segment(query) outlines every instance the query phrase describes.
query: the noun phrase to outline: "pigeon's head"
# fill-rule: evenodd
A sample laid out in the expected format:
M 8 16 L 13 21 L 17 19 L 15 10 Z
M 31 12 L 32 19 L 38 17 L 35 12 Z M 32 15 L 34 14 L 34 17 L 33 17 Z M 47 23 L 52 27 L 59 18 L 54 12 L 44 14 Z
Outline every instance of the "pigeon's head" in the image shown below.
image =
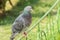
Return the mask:
M 26 6 L 24 9 L 24 11 L 29 12 L 33 11 L 32 10 L 32 7 L 30 6 Z

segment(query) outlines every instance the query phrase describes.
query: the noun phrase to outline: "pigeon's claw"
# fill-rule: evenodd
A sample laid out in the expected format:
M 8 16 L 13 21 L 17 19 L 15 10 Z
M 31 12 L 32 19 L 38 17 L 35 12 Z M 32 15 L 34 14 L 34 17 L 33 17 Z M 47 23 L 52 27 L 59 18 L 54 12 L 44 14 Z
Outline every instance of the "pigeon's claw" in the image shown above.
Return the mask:
M 27 36 L 27 34 L 28 33 L 24 32 L 24 35 Z

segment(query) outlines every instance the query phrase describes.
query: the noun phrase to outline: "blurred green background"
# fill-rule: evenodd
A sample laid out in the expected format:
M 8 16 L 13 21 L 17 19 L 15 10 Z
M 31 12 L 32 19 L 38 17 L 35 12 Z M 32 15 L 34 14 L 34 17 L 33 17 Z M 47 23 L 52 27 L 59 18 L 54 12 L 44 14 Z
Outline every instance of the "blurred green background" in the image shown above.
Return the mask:
M 37 20 L 39 20 L 51 7 L 56 2 L 56 0 L 10 0 L 11 1 L 11 3 L 9 3 L 9 0 L 5 0 L 5 1 L 3 0 L 2 2 L 3 2 L 3 4 L 0 3 L 0 6 L 3 5 L 2 7 L 4 7 L 4 8 L 2 8 L 0 7 L 0 40 L 9 40 L 11 35 L 11 27 L 12 27 L 12 24 L 16 18 L 21 12 L 24 9 L 25 6 L 31 5 L 33 7 L 34 12 L 32 12 L 32 23 L 31 26 L 37 22 Z M 40 38 L 41 40 L 60 40 L 60 32 L 59 32 L 60 31 L 59 28 L 57 26 L 60 26 L 59 22 L 60 23 L 59 19 L 60 20 L 59 18 L 60 18 L 60 17 L 58 17 L 58 21 L 56 21 L 56 18 L 57 18 L 57 14 L 59 15 L 59 12 L 57 13 L 57 10 L 58 10 L 58 5 L 59 5 L 59 3 L 54 7 L 54 9 L 53 8 L 49 15 L 48 15 L 42 20 L 39 25 L 40 25 L 40 28 L 43 31 L 43 30 L 46 30 L 44 32 L 48 30 L 48 32 L 47 33 L 45 33 L 45 35 L 47 34 L 47 36 L 45 37 L 45 36 L 41 36 L 41 38 Z M 27 40 L 37 40 L 38 27 L 37 27 L 38 25 L 28 34 L 28 39 Z M 1 14 L 1 11 L 4 9 L 4 13 Z M 18 36 L 14 39 L 17 40 L 20 36 Z M 53 26 L 50 26 L 48 27 L 48 25 L 51 25 L 51 22 Z M 26 38 L 23 38 L 22 40 L 26 40 Z M 13 6 L 11 5 L 12 2 Z M 52 22 L 56 21 L 55 23 Z M 59 30 L 58 33 L 57 30 Z M 52 29 L 54 27 L 54 29 Z M 49 30 L 51 31 L 49 32 Z M 43 35 L 43 33 L 41 35 Z M 50 29 L 47 29 L 50 28 Z M 4 14 L 2 15 L 2 14 Z M 55 33 L 53 34 L 53 33 Z M 48 36 L 48 35 L 50 35 Z M 4 2 L 3 1 L 4 1 Z M 3 4 L 4 4 L 4 5 Z M 53 20 L 53 21 L 52 21 Z M 48 27 L 48 28 L 47 28 Z M 40 31 L 41 32 L 41 31 Z M 54 37 L 55 37 L 55 38 Z M 47 39 L 46 38 L 47 38 Z M 53 38 L 54 38 L 54 39 Z

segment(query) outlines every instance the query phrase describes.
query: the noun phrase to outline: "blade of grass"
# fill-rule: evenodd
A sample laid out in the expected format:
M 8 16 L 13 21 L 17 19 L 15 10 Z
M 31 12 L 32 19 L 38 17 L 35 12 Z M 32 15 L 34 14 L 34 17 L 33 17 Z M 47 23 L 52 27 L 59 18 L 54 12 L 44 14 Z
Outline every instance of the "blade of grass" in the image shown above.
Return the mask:
M 58 31 L 60 34 L 60 7 L 58 7 L 57 16 L 57 20 L 58 18 L 57 23 Z
M 40 24 L 38 23 L 37 35 L 37 40 L 40 40 Z

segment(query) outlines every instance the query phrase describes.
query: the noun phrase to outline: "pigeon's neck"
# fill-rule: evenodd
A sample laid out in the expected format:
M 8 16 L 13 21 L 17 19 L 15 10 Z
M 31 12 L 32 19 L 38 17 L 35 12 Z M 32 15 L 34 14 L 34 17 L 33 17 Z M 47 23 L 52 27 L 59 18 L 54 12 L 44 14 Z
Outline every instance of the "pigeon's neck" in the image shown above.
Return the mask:
M 25 11 L 24 10 L 24 14 L 29 14 L 29 12 Z
M 23 17 L 29 19 L 27 18 L 31 18 L 31 13 L 29 12 L 25 12 L 27 11 L 23 12 Z

